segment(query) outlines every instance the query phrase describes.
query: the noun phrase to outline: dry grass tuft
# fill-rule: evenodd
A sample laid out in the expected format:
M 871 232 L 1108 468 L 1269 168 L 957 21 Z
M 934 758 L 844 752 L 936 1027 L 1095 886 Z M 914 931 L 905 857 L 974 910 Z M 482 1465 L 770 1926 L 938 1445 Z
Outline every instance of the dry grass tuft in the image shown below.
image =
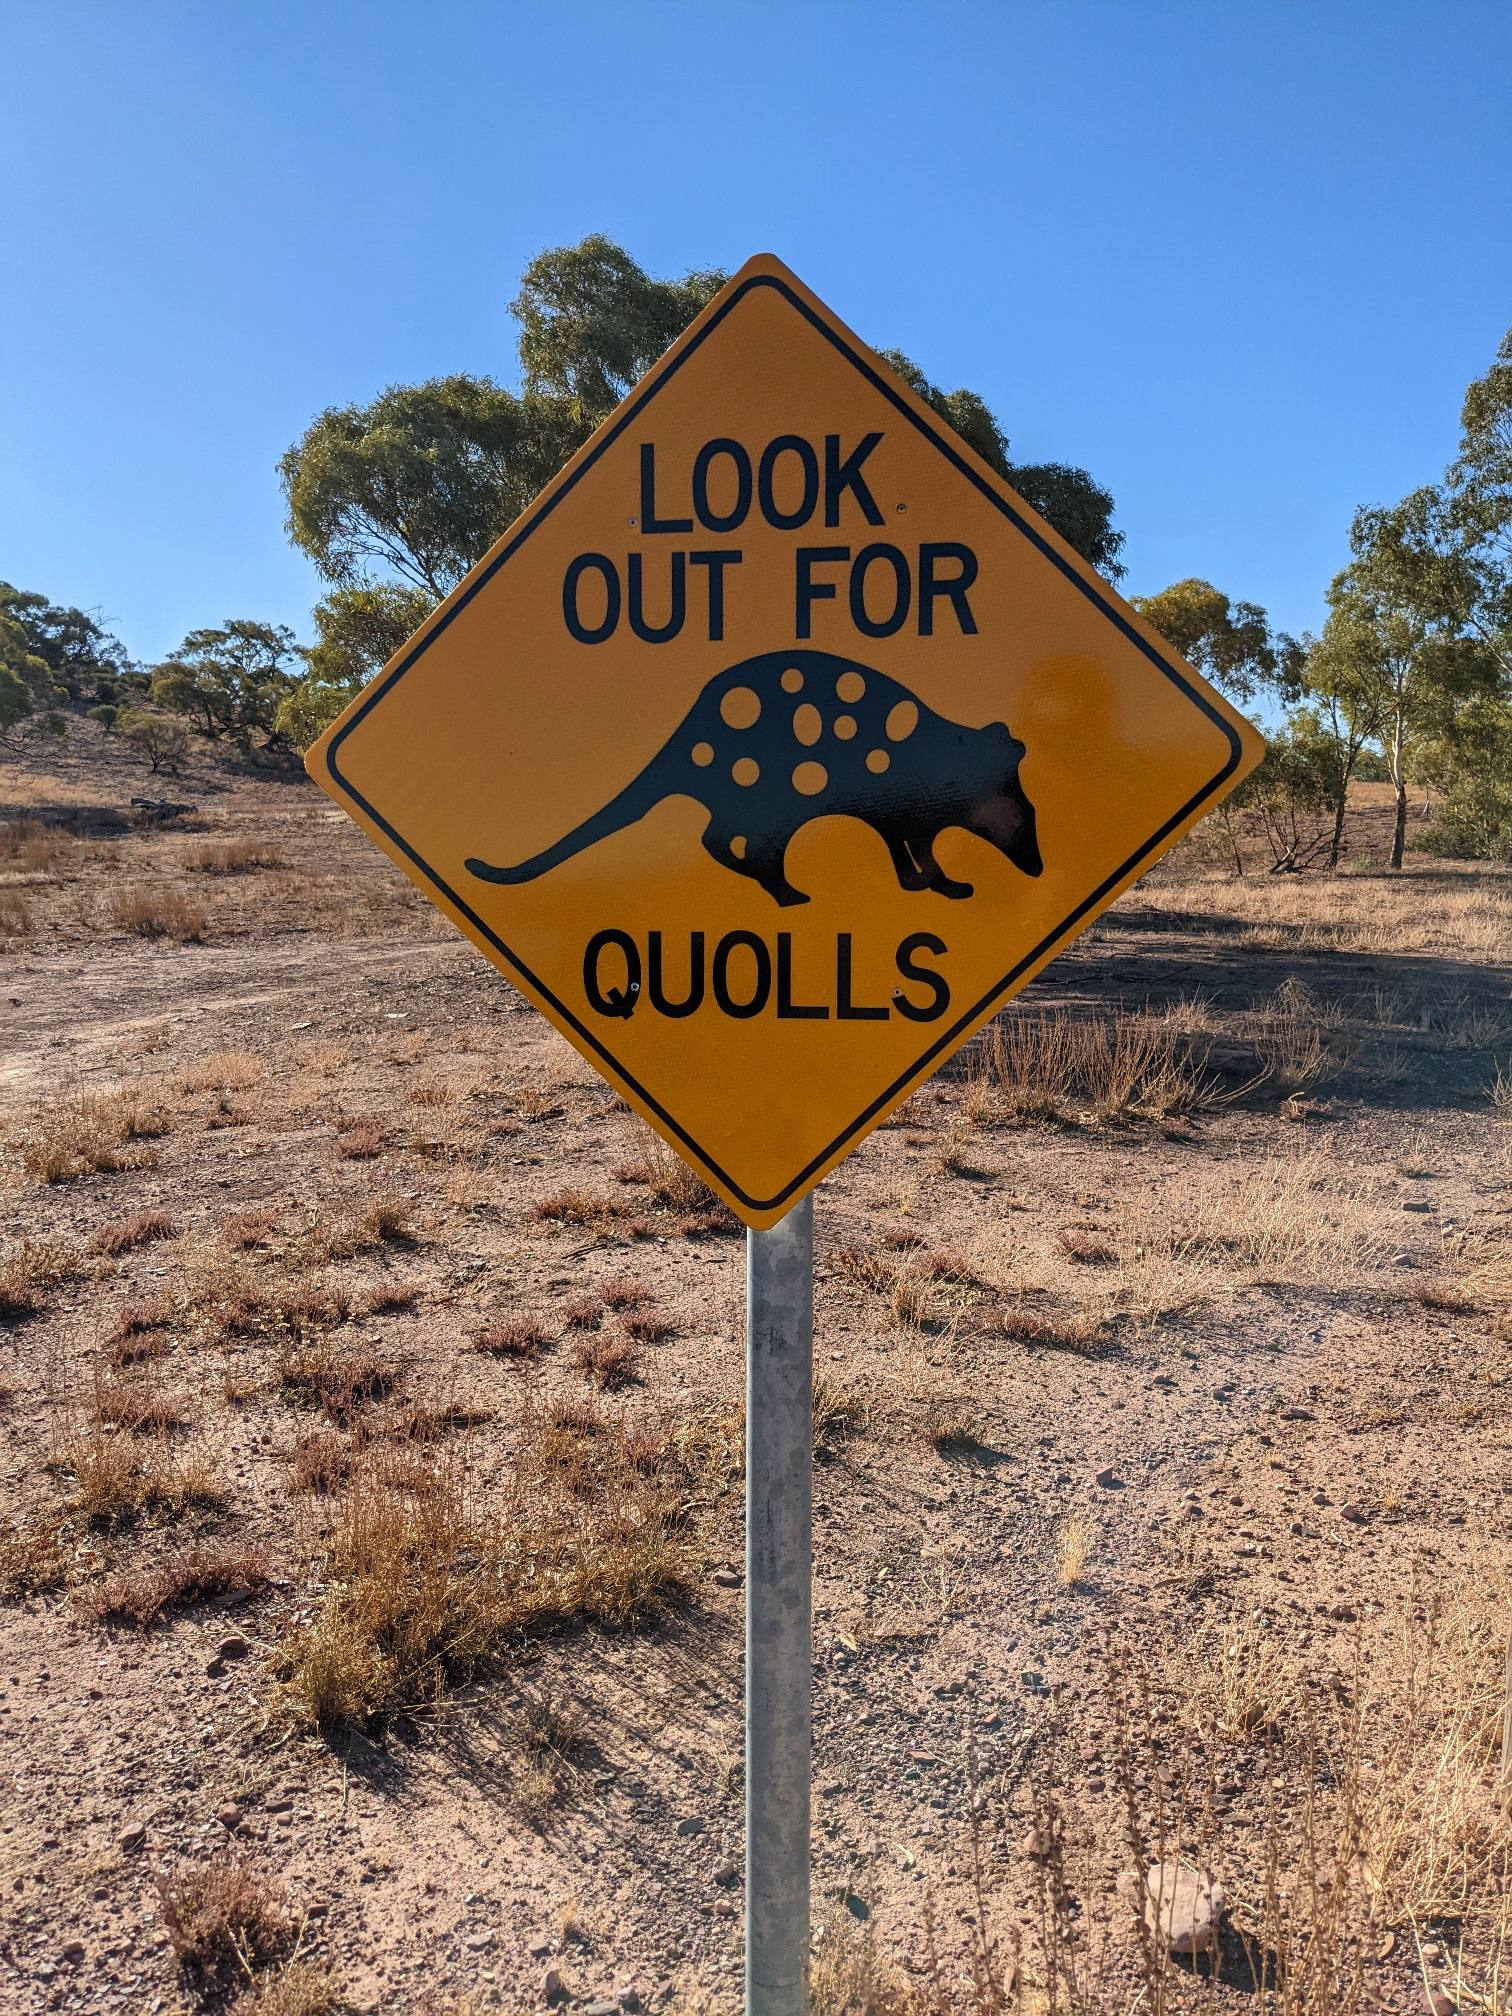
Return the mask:
M 596 1329 L 601 1322 L 605 1312 L 605 1304 L 598 1298 L 589 1294 L 575 1298 L 566 1305 L 563 1312 L 564 1318 L 569 1327 L 588 1330 Z
M 296 1718 L 319 1727 L 369 1726 L 401 1708 L 424 1703 L 488 1670 L 524 1639 L 585 1622 L 619 1630 L 654 1621 L 684 1600 L 694 1574 L 691 1552 L 677 1530 L 679 1496 L 658 1473 L 635 1466 L 623 1434 L 590 1413 L 558 1405 L 527 1439 L 501 1504 L 491 1516 L 474 1499 L 463 1463 L 443 1463 L 420 1494 L 392 1483 L 374 1461 L 354 1468 L 341 1519 L 329 1538 L 325 1568 L 329 1589 L 318 1618 L 286 1640 L 279 1672 L 285 1699 Z
M 28 1240 L 11 1247 L 0 1261 L 0 1322 L 14 1322 L 38 1313 L 44 1305 L 47 1292 L 79 1272 L 79 1260 L 75 1251 L 59 1243 Z
M 222 1093 L 247 1090 L 260 1083 L 264 1076 L 264 1064 L 257 1054 L 242 1047 L 210 1053 L 181 1067 L 175 1075 L 175 1082 L 184 1094 L 193 1095 L 211 1091 Z
M 235 2006 L 238 2016 L 283 2016 L 341 2016 L 350 2006 L 342 1992 L 339 1976 L 332 1965 L 293 1959 L 273 1974 L 261 1979 L 249 1993 L 239 1999 Z
M 269 1234 L 278 1221 L 279 1214 L 276 1209 L 262 1207 L 242 1210 L 229 1215 L 222 1223 L 220 1230 L 223 1241 L 232 1251 L 246 1251 L 265 1244 Z
M 529 1216 L 539 1222 L 561 1223 L 586 1227 L 599 1227 L 628 1216 L 627 1208 L 611 1197 L 575 1188 L 565 1188 L 537 1201 L 531 1208 Z
M 230 1594 L 252 1594 L 267 1588 L 270 1579 L 263 1555 L 245 1545 L 213 1548 L 199 1547 L 158 1565 L 115 1574 L 78 1599 L 84 1614 L 97 1623 L 125 1623 L 143 1631 L 166 1615 Z
M 420 1300 L 424 1292 L 421 1284 L 412 1280 L 402 1280 L 381 1284 L 369 1292 L 362 1305 L 367 1314 L 372 1315 L 395 1312 L 411 1308 Z
M 341 1125 L 336 1136 L 335 1147 L 339 1158 L 360 1160 L 373 1159 L 381 1155 L 388 1143 L 388 1131 L 381 1121 L 373 1118 L 353 1119 Z
M 486 1325 L 472 1333 L 471 1341 L 474 1351 L 497 1357 L 508 1357 L 534 1361 L 555 1339 L 539 1316 L 527 1313 L 514 1316 L 501 1322 Z
M 1403 1293 L 1405 1299 L 1433 1312 L 1462 1316 L 1479 1314 L 1482 1306 L 1463 1291 L 1441 1282 L 1423 1281 L 1414 1283 Z
M 175 1238 L 178 1232 L 176 1224 L 167 1213 L 160 1211 L 141 1211 L 101 1227 L 91 1237 L 89 1244 L 92 1252 L 112 1257 L 154 1241 Z
M 1201 1105 L 1211 1094 L 1210 1083 L 1190 1040 L 1166 1017 L 1117 1009 L 1111 1014 L 1081 1019 L 1059 1010 L 1030 1010 L 1014 1006 L 984 1030 L 972 1054 L 972 1085 L 967 1108 L 978 1122 L 999 1115 L 1024 1119 L 1061 1120 L 1068 1102 L 1091 1111 L 1085 1116 L 1102 1123 L 1168 1119 Z
M 580 1336 L 574 1344 L 572 1356 L 574 1366 L 587 1375 L 600 1390 L 618 1390 L 639 1380 L 641 1352 L 637 1343 L 629 1336 L 594 1332 Z
M 344 1423 L 369 1404 L 388 1397 L 398 1385 L 397 1373 L 366 1346 L 347 1343 L 318 1333 L 291 1339 L 280 1352 L 276 1370 L 277 1384 L 283 1392 L 307 1404 L 317 1406 L 329 1420 Z
M 660 1342 L 675 1334 L 675 1327 L 671 1320 L 659 1312 L 641 1307 L 622 1314 L 621 1319 L 623 1330 L 628 1337 L 642 1344 Z
M 162 1360 L 169 1354 L 170 1339 L 166 1331 L 159 1329 L 131 1331 L 113 1338 L 107 1345 L 107 1361 L 111 1369 L 115 1371 Z
M 640 1280 L 633 1276 L 620 1276 L 601 1284 L 600 1292 L 604 1305 L 615 1312 L 638 1308 L 650 1300 L 650 1292 Z
M 118 1311 L 112 1331 L 113 1340 L 120 1341 L 136 1335 L 162 1330 L 172 1322 L 174 1314 L 173 1303 L 165 1297 L 154 1297 L 126 1304 Z
M 161 1921 L 175 1955 L 187 1976 L 204 1992 L 226 1990 L 275 1956 L 291 1930 L 284 1892 L 247 1857 L 224 1856 L 174 1877 L 159 1874 L 156 1880 Z
M 112 1381 L 102 1385 L 95 1396 L 95 1409 L 100 1421 L 131 1434 L 152 1434 L 160 1436 L 170 1429 L 182 1426 L 185 1418 L 185 1406 L 154 1383 L 130 1379 Z M 144 1338 L 140 1335 L 132 1341 L 140 1348 Z M 153 1352 L 145 1355 L 156 1357 L 164 1354 Z
M 34 1179 L 52 1185 L 93 1175 L 151 1166 L 156 1156 L 136 1144 L 166 1132 L 166 1118 L 131 1087 L 109 1094 L 82 1090 L 72 1091 L 39 1109 L 20 1130 L 22 1168 Z
M 1078 1511 L 1070 1514 L 1062 1525 L 1057 1545 L 1056 1575 L 1059 1585 L 1068 1589 L 1077 1587 L 1082 1581 L 1095 1534 L 1093 1523 L 1085 1513 Z
M 308 1235 L 311 1250 L 321 1257 L 337 1259 L 348 1258 L 389 1245 L 411 1246 L 417 1242 L 408 1204 L 403 1198 L 393 1195 L 377 1197 L 357 1214 L 334 1225 L 317 1222 Z
M 4 941 L 8 949 L 26 945 L 32 938 L 34 926 L 30 904 L 21 892 L 12 888 L 0 888 L 0 941 Z
M 1056 1234 L 1055 1247 L 1063 1256 L 1079 1264 L 1092 1265 L 1105 1265 L 1115 1263 L 1118 1257 L 1117 1252 L 1092 1232 L 1082 1228 L 1064 1228 Z
M 67 1438 L 48 1466 L 72 1474 L 76 1486 L 69 1505 L 95 1527 L 115 1527 L 128 1524 L 144 1514 L 174 1519 L 191 1510 L 220 1511 L 227 1500 L 220 1480 L 204 1464 L 193 1459 L 180 1459 L 165 1437 L 145 1446 L 135 1438 L 109 1431 L 97 1415 L 80 1431 Z
M 349 1444 L 330 1428 L 319 1428 L 303 1436 L 296 1442 L 291 1461 L 290 1489 L 297 1493 L 309 1491 L 325 1494 L 332 1492 L 344 1485 L 350 1473 L 352 1452 Z
M 207 915 L 203 905 L 183 892 L 165 885 L 141 885 L 114 892 L 108 913 L 116 929 L 136 936 L 167 939 L 180 944 L 203 941 L 207 925 Z
M 231 875 L 259 870 L 284 868 L 287 864 L 268 843 L 249 839 L 242 839 L 227 842 L 205 844 L 186 850 L 181 862 L 187 871 L 215 875 Z
M 48 1594 L 67 1586 L 74 1572 L 74 1560 L 65 1545 L 67 1531 L 64 1520 L 56 1513 L 35 1515 L 18 1523 L 0 1518 L 0 1600 L 11 1601 Z

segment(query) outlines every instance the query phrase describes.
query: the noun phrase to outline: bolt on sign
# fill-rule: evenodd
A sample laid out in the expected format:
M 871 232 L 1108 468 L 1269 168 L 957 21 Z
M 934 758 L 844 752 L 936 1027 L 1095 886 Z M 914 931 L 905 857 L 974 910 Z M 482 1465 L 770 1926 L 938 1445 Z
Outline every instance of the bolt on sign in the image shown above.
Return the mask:
M 772 1225 L 1248 772 L 1264 752 L 1257 733 L 780 262 L 764 255 L 748 262 L 307 756 L 310 773 L 420 888 L 752 1227 Z

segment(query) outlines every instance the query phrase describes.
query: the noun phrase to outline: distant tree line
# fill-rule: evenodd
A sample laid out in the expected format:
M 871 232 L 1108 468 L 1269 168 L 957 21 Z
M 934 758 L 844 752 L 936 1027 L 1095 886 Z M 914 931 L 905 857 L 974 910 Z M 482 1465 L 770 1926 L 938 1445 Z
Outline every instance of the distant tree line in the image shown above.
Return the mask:
M 314 564 L 327 590 L 314 609 L 315 643 L 301 647 L 287 628 L 243 618 L 191 632 L 166 661 L 137 666 L 95 616 L 0 582 L 0 742 L 20 731 L 61 735 L 72 709 L 131 739 L 154 769 L 176 767 L 187 747 L 186 724 L 263 762 L 306 749 L 577 450 L 727 279 L 714 269 L 660 281 L 605 236 L 541 253 L 526 269 L 511 310 L 518 325 L 518 391 L 467 373 L 389 388 L 368 404 L 329 408 L 280 461 L 290 539 Z M 1241 706 L 1279 709 L 1264 762 L 1213 818 L 1240 873 L 1258 835 L 1272 870 L 1340 864 L 1350 784 L 1365 777 L 1390 780 L 1396 801 L 1390 862 L 1400 868 L 1407 840 L 1409 782 L 1438 791 L 1437 815 L 1413 841 L 1443 854 L 1512 860 L 1512 330 L 1488 370 L 1464 395 L 1459 453 L 1441 480 L 1388 507 L 1362 507 L 1350 527 L 1351 560 L 1331 584 L 1322 634 L 1295 639 L 1273 630 L 1264 609 L 1191 578 L 1133 602 L 1148 623 Z M 1015 463 L 1002 425 L 978 393 L 939 388 L 901 351 L 880 353 L 910 387 L 1107 579 L 1123 577 L 1112 495 L 1085 470 L 1062 463 Z
M 1241 704 L 1266 693 L 1284 709 L 1283 724 L 1269 730 L 1266 760 L 1214 817 L 1242 874 L 1241 827 L 1262 835 L 1273 870 L 1340 863 L 1350 783 L 1367 775 L 1390 781 L 1395 799 L 1389 864 L 1400 869 L 1407 844 L 1409 783 L 1438 791 L 1441 802 L 1412 844 L 1443 856 L 1512 860 L 1512 337 L 1508 331 L 1488 372 L 1469 386 L 1462 404 L 1460 450 L 1439 484 L 1422 486 L 1394 505 L 1361 507 L 1350 525 L 1350 561 L 1327 590 L 1328 615 L 1320 636 L 1271 636 L 1262 610 L 1229 601 L 1208 583 L 1188 580 L 1134 605 L 1161 634 Z

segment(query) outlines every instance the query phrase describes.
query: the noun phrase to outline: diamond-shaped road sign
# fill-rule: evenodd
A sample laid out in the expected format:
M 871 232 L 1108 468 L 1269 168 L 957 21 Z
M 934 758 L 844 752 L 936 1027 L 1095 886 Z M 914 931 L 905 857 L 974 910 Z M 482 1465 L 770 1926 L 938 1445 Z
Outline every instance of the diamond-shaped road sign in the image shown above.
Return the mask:
M 308 754 L 310 774 L 752 1227 L 771 1225 L 1254 766 L 1264 746 L 1247 723 L 774 257 L 747 263 L 533 504 Z

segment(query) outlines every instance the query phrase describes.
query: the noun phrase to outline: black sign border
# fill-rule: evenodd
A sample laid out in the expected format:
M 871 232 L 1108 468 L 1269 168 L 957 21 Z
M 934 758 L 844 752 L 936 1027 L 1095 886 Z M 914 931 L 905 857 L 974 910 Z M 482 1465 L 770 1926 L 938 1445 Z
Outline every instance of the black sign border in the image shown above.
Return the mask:
M 526 981 L 719 1181 L 748 1208 L 765 1214 L 789 1201 L 925 1068 L 955 1048 L 969 1028 L 1180 824 L 1190 818 L 1232 776 L 1244 753 L 1238 733 L 1176 665 L 1167 660 L 967 461 L 952 437 L 913 408 L 882 375 L 778 276 L 757 273 L 738 285 L 677 354 L 652 370 L 565 481 L 523 517 L 507 544 L 484 565 L 425 637 L 386 674 L 328 746 L 324 754 L 331 779 Z M 336 761 L 342 744 L 468 603 L 477 595 L 752 290 L 771 287 L 842 356 L 1169 681 L 1223 734 L 1231 750 L 1226 764 L 998 981 L 926 1047 L 925 1051 L 771 1198 L 752 1198 L 521 959 L 342 774 Z

